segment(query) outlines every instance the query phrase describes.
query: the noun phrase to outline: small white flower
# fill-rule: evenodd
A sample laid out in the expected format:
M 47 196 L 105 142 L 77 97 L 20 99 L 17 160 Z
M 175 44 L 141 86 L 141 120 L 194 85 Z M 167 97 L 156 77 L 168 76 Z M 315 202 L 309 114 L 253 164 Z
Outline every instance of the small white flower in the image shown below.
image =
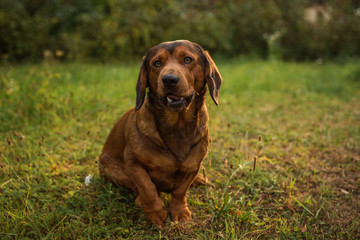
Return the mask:
M 92 174 L 88 174 L 90 175 L 86 176 L 85 181 L 85 185 L 88 186 L 89 185 L 91 180 L 93 176 Z

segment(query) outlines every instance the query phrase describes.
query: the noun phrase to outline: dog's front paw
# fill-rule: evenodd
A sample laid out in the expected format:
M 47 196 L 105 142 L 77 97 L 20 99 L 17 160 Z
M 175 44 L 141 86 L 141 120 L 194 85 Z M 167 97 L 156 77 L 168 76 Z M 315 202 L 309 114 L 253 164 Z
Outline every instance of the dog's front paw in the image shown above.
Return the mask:
M 165 219 L 166 221 L 167 214 L 165 210 L 158 210 L 160 211 L 149 212 L 145 212 L 146 218 L 146 219 L 150 224 L 154 224 L 155 225 L 159 228 L 162 228 L 164 225 Z
M 170 209 L 171 219 L 173 221 L 187 222 L 191 220 L 192 218 L 192 214 L 188 207 L 186 206 L 178 206 Z

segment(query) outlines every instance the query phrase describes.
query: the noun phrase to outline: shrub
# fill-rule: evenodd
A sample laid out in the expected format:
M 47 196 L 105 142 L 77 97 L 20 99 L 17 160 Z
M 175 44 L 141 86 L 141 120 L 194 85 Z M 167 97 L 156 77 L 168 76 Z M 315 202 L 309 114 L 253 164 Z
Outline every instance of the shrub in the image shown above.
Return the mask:
M 61 59 L 93 59 L 97 61 L 107 61 L 134 58 L 139 59 L 147 49 L 159 42 L 178 39 L 187 39 L 197 42 L 213 53 L 231 57 L 243 54 L 259 56 L 265 58 L 269 56 L 282 57 L 286 59 L 309 60 L 320 58 L 333 59 L 344 56 L 360 56 L 360 17 L 355 10 L 356 6 L 349 1 L 329 1 L 327 5 L 331 16 L 329 20 L 310 23 L 304 19 L 304 10 L 308 5 L 308 1 L 302 0 L 287 1 L 283 0 L 231 0 L 227 1 L 205 0 L 200 1 L 186 0 L 170 0 L 166 2 L 158 0 L 149 1 L 143 0 L 80 0 L 1 0 L 0 5 L 0 53 L 2 58 L 12 61 L 30 61 L 41 60 L 45 55 Z

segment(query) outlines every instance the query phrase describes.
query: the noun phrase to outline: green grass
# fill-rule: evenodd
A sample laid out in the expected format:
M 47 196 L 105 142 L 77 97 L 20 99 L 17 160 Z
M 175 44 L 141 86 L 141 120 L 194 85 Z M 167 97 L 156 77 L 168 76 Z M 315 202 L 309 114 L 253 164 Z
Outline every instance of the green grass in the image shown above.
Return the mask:
M 340 65 L 329 63 L 320 65 L 309 63 L 294 63 L 232 60 L 217 63 L 224 80 L 220 95 L 220 104 L 217 108 L 208 98 L 207 104 L 209 108 L 211 142 L 209 155 L 203 163 L 203 169 L 212 185 L 191 188 L 188 194 L 188 201 L 193 214 L 193 221 L 187 224 L 173 223 L 168 219 L 165 227 L 161 231 L 147 224 L 142 210 L 134 204 L 135 196 L 125 188 L 120 188 L 100 180 L 96 163 L 103 144 L 114 122 L 128 109 L 135 105 L 135 86 L 139 65 L 54 64 L 4 66 L 0 67 L 0 239 L 235 239 L 360 239 L 360 64 L 350 62 Z M 85 188 L 84 179 L 89 173 L 94 175 L 90 185 Z M 163 199 L 168 205 L 169 195 L 163 194 Z M 257 168 L 253 171 L 255 157 Z

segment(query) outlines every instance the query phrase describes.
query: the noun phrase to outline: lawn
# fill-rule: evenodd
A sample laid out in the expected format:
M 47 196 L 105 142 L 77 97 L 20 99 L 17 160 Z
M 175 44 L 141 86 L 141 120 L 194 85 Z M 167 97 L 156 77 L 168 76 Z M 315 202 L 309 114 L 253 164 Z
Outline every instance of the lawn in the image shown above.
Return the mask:
M 224 80 L 220 93 L 220 105 L 216 106 L 207 98 L 210 120 L 211 148 L 201 170 L 209 180 L 208 185 L 189 189 L 188 201 L 193 214 L 193 221 L 187 224 L 171 222 L 168 218 L 165 227 L 161 230 L 147 224 L 142 210 L 134 204 L 135 196 L 127 189 L 118 187 L 99 178 L 97 161 L 106 138 L 115 121 L 128 109 L 135 106 L 135 85 L 140 63 L 123 65 L 73 64 L 6 65 L 0 66 L 0 239 L 236 239 L 360 239 L 360 64 L 355 62 L 341 63 L 291 63 L 272 61 L 225 60 L 217 63 Z M 89 185 L 85 187 L 84 180 L 90 174 L 94 175 Z M 166 206 L 170 195 L 162 194 Z

